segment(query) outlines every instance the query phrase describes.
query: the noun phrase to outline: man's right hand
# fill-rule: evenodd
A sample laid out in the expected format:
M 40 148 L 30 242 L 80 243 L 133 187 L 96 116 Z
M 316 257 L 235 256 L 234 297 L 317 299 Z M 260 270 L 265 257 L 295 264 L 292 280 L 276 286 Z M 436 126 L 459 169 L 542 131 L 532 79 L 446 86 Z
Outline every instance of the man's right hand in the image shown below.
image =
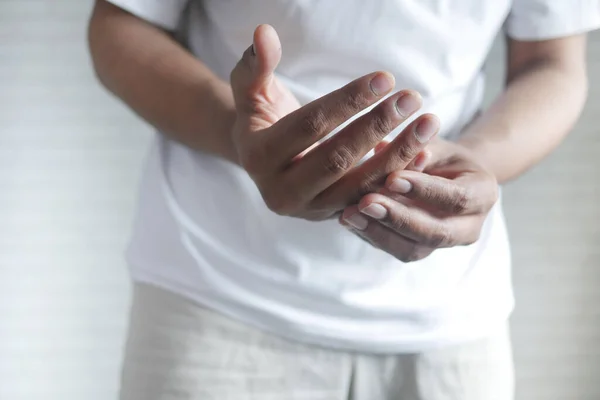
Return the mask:
M 392 142 L 360 166 L 354 166 L 392 131 L 420 108 L 421 100 L 419 94 L 409 90 L 401 91 L 387 98 L 367 113 L 359 117 L 335 135 L 315 146 L 317 142 L 350 118 L 379 101 L 394 89 L 394 79 L 389 73 L 377 72 L 364 76 L 300 108 L 292 94 L 273 76 L 281 57 L 281 45 L 275 30 L 267 25 L 261 25 L 255 31 L 253 44 L 245 53 L 231 74 L 231 84 L 235 99 L 237 114 L 232 136 L 241 165 L 255 182 L 269 208 L 278 214 L 314 220 L 320 220 L 334 217 L 346 206 L 355 202 L 362 196 L 380 187 L 389 173 L 406 167 L 423 149 L 440 128 L 438 118 L 430 114 L 422 115 L 405 128 Z

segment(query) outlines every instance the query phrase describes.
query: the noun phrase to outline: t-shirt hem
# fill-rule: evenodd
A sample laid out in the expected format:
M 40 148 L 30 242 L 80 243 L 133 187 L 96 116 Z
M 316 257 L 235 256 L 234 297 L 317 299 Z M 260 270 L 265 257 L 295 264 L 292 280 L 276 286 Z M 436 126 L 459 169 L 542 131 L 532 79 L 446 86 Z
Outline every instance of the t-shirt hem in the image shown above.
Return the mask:
M 484 339 L 494 335 L 500 330 L 505 328 L 514 307 L 514 300 L 501 312 L 488 312 L 497 316 L 484 322 L 480 320 L 475 324 L 463 328 L 452 333 L 445 333 L 437 337 L 416 342 L 404 340 L 393 342 L 372 336 L 364 340 L 359 340 L 352 338 L 334 337 L 328 334 L 326 328 L 310 327 L 310 333 L 295 324 L 279 324 L 279 329 L 275 329 L 272 325 L 258 318 L 249 317 L 250 313 L 244 312 L 226 304 L 222 300 L 208 294 L 193 290 L 175 282 L 145 271 L 136 270 L 131 272 L 134 283 L 141 283 L 157 287 L 179 295 L 201 307 L 205 307 L 222 315 L 269 334 L 291 341 L 324 348 L 331 350 L 358 352 L 374 354 L 401 354 L 418 353 L 462 344 Z

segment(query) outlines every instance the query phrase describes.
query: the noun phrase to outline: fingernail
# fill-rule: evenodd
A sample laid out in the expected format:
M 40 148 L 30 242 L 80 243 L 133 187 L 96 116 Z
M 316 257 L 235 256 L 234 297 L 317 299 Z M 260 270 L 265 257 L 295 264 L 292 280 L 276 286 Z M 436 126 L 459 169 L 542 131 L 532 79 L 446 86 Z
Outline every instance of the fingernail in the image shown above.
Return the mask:
M 420 99 L 416 96 L 410 93 L 406 93 L 397 99 L 396 104 L 396 110 L 401 116 L 406 118 L 415 112 L 420 108 L 421 104 Z
M 394 83 L 390 76 L 387 74 L 380 73 L 375 76 L 370 82 L 371 89 L 377 96 L 381 96 L 389 92 L 393 87 Z
M 377 204 L 371 204 L 360 211 L 362 212 L 362 213 L 371 217 L 375 219 L 383 219 L 387 214 L 387 209 L 381 205 Z
M 368 220 L 364 217 L 358 213 L 356 213 L 346 218 L 345 217 L 344 221 L 356 229 L 361 230 L 363 230 L 367 228 L 368 224 Z
M 405 194 L 411 191 L 412 189 L 412 185 L 408 180 L 400 178 L 398 178 L 393 180 L 391 184 L 389 186 L 389 190 L 396 193 Z
M 435 117 L 425 118 L 419 122 L 414 131 L 416 139 L 421 143 L 426 143 L 435 135 L 439 128 L 439 120 Z
M 421 153 L 419 154 L 414 162 L 414 170 L 420 172 L 424 169 L 427 162 L 429 158 L 429 154 L 430 153 L 426 152 L 425 153 Z
M 419 158 L 414 162 L 413 167 L 413 169 L 416 171 L 420 172 L 422 171 L 425 164 L 425 160 L 423 158 Z

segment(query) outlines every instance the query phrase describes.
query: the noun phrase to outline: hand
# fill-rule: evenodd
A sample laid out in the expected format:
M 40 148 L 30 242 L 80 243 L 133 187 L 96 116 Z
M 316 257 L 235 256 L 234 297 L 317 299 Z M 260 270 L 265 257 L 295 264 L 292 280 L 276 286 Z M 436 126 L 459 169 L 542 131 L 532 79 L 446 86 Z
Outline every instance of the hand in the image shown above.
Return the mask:
M 383 72 L 377 72 L 362 77 L 335 91 L 300 108 L 294 98 L 275 77 L 274 71 L 281 57 L 281 47 L 276 32 L 269 25 L 261 25 L 254 32 L 254 44 L 247 50 L 231 74 L 231 83 L 237 111 L 232 137 L 241 165 L 255 182 L 267 206 L 278 214 L 314 220 L 326 219 L 340 213 L 342 209 L 383 184 L 388 174 L 409 164 L 438 130 L 439 121 L 434 115 L 424 115 L 416 119 L 382 151 L 359 166 L 354 166 L 389 133 L 421 107 L 421 99 L 417 92 L 408 90 L 397 93 L 382 101 L 369 112 L 355 120 L 335 135 L 322 142 L 318 142 L 337 127 L 361 111 L 379 101 L 394 88 L 393 76 Z
M 439 248 L 473 244 L 478 240 L 486 216 L 498 198 L 498 186 L 495 176 L 475 162 L 475 157 L 464 147 L 441 139 L 437 139 L 428 146 L 429 157 L 420 167 L 424 171 L 398 170 L 388 176 L 384 188 L 375 193 L 364 196 L 357 205 L 346 207 L 340 219 L 341 223 L 375 246 L 405 262 L 409 262 L 423 259 Z

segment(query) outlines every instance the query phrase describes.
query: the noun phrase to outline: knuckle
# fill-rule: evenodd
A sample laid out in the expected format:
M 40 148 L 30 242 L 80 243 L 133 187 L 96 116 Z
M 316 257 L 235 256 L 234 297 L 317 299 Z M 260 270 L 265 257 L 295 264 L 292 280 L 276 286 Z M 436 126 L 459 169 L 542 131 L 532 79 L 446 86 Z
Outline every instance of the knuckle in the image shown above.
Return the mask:
M 351 113 L 355 113 L 361 110 L 365 107 L 368 102 L 364 94 L 359 91 L 354 87 L 347 87 L 342 90 L 344 101 L 344 107 Z
M 416 187 L 419 192 L 419 196 L 428 199 L 436 200 L 439 196 L 440 197 L 438 192 L 433 184 L 427 180 L 424 181 L 419 183 L 420 184 Z
M 359 182 L 356 189 L 356 196 L 361 197 L 374 192 L 376 189 L 376 187 L 371 180 L 364 180 L 360 182 Z
M 450 246 L 453 242 L 452 234 L 449 228 L 443 225 L 438 228 L 438 229 L 431 237 L 428 244 L 432 247 L 437 248 Z
M 456 214 L 462 214 L 468 211 L 472 207 L 473 201 L 473 196 L 471 192 L 468 188 L 459 186 L 454 197 L 454 200 L 452 204 L 452 212 Z
M 377 175 L 369 173 L 365 173 L 361 178 L 354 186 L 357 190 L 355 192 L 357 196 L 361 197 L 375 192 L 382 185 L 378 185 Z
M 393 228 L 398 231 L 404 231 L 410 229 L 410 222 L 406 214 L 400 213 L 394 213 L 389 215 L 390 222 Z
M 404 141 L 398 145 L 395 150 L 395 153 L 398 160 L 404 163 L 410 162 L 415 157 L 418 152 L 414 146 L 409 145 Z
M 312 110 L 300 120 L 298 127 L 300 133 L 306 136 L 311 137 L 319 137 L 321 133 L 327 129 L 327 114 L 324 108 L 319 107 Z
M 380 136 L 384 136 L 388 134 L 393 130 L 393 126 L 392 122 L 389 117 L 384 110 L 380 110 L 377 112 L 372 113 L 372 121 L 371 119 L 372 126 L 372 130 L 376 133 L 378 137 Z
M 328 173 L 336 175 L 345 172 L 351 168 L 354 163 L 354 154 L 349 148 L 344 146 L 339 147 L 334 149 L 326 156 L 323 167 Z

